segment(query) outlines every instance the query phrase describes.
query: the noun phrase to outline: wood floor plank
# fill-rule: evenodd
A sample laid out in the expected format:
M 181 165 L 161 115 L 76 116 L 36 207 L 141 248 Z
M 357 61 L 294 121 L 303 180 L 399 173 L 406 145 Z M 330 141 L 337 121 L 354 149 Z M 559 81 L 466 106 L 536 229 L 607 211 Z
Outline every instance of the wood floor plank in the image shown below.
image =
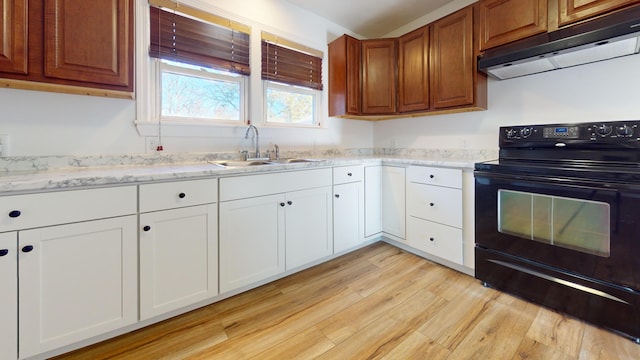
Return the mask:
M 287 344 L 277 344 L 262 352 L 255 356 L 256 359 L 265 360 L 301 359 L 313 359 L 323 354 L 335 346 L 318 328 L 314 326 L 286 340 Z
M 449 358 L 450 354 L 449 350 L 434 341 L 427 338 L 418 332 L 412 332 L 397 346 L 384 355 L 381 359 L 386 360 L 395 360 L 402 359 L 407 360 L 411 359 L 420 360 L 424 359 L 435 360 L 443 360 Z
M 535 317 L 539 307 L 533 304 L 515 298 L 509 305 L 497 301 L 488 306 L 476 323 L 466 333 L 462 340 L 451 353 L 451 359 L 510 359 L 514 357 L 520 345 Z
M 534 341 L 560 350 L 573 358 L 577 358 L 582 344 L 585 324 L 581 321 L 569 316 L 561 314 L 545 308 L 540 308 L 526 336 Z
M 527 337 L 525 337 L 522 341 L 513 359 L 522 360 L 540 359 L 547 360 L 575 360 L 578 358 L 569 355 L 562 351 L 561 349 L 546 345 Z
M 581 360 L 635 360 L 640 359 L 640 345 L 637 344 L 625 338 L 608 331 L 592 326 L 586 326 L 585 328 L 581 351 L 578 358 Z

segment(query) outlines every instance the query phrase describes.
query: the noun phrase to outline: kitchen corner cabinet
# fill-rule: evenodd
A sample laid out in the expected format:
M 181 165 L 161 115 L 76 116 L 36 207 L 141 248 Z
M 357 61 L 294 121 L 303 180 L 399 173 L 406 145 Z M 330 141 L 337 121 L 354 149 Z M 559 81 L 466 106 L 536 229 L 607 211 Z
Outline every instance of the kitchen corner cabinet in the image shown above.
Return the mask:
M 392 235 L 401 240 L 405 240 L 406 186 L 405 182 L 406 176 L 406 171 L 404 167 L 382 166 L 381 173 L 381 189 L 382 199 L 381 203 L 382 209 L 382 231 L 387 234 Z
M 476 93 L 476 59 L 474 49 L 474 6 L 468 6 L 433 23 L 431 54 L 432 78 L 431 90 L 433 95 L 433 108 L 441 109 L 474 105 Z
M 548 0 L 481 0 L 479 3 L 480 23 L 479 46 L 481 51 L 527 37 L 548 31 L 547 30 L 547 4 Z
M 137 319 L 137 282 L 136 187 L 117 187 L 113 188 L 67 191 L 7 196 L 1 197 L 0 212 L 6 217 L 0 224 L 0 232 L 13 235 L 18 251 L 14 255 L 18 265 L 18 349 L 21 358 L 33 356 L 135 323 Z M 10 241 L 5 237 L 12 235 L 2 235 L 2 241 Z
M 572 24 L 583 20 L 610 12 L 633 4 L 640 3 L 640 0 L 558 0 L 558 26 L 560 27 Z
M 251 285 L 329 255 L 333 252 L 331 190 L 332 172 L 330 168 L 241 176 L 220 179 L 219 229 L 220 255 L 220 292 L 223 293 Z
M 430 106 L 429 75 L 429 45 L 430 27 L 426 26 L 402 36 L 398 40 L 398 108 L 399 112 L 423 111 L 428 110 Z
M 362 114 L 366 115 L 375 114 L 394 114 L 396 111 L 396 105 L 397 43 L 396 39 L 377 39 L 373 40 L 364 40 L 361 42 L 362 46 Z
M 333 168 L 333 176 L 334 180 L 333 193 L 333 225 L 334 253 L 337 253 L 360 246 L 364 241 L 364 167 L 361 165 L 343 166 Z
M 26 74 L 28 62 L 27 59 L 28 24 L 27 19 L 28 0 L 0 0 L 0 46 L 0 72 L 7 73 Z
M 360 76 L 361 46 L 360 41 L 347 35 L 343 35 L 329 44 L 328 48 L 329 70 L 329 116 L 356 115 L 360 114 Z
M 2 26 L 2 43 L 0 49 L 7 53 L 0 64 L 0 82 L 9 87 L 100 95 L 133 92 L 133 39 L 134 29 L 133 0 L 107 0 L 79 1 L 61 0 L 29 1 L 27 6 L 26 0 L 2 0 L 8 12 L 4 16 L 10 26 Z M 85 91 L 74 88 L 65 87 L 66 85 L 89 89 Z M 90 90 L 93 88 L 108 91 Z
M 0 233 L 0 283 L 2 286 L 2 291 L 0 291 L 0 320 L 0 360 L 13 360 L 17 359 L 18 345 L 18 287 L 17 262 L 18 258 L 17 251 L 17 232 L 10 232 L 6 233 Z
M 218 186 L 217 179 L 200 180 L 159 183 L 140 185 L 139 194 L 140 212 L 139 225 L 140 277 L 140 319 L 143 320 L 211 298 L 218 294 L 217 190 Z

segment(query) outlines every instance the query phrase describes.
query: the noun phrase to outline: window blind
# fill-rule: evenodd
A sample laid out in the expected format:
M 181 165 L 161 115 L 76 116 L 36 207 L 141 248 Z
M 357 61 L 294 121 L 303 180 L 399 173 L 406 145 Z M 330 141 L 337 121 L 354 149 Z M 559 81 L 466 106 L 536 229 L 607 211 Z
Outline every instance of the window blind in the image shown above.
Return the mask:
M 151 6 L 150 11 L 150 42 L 149 53 L 151 57 L 187 63 L 246 75 L 250 74 L 249 57 L 249 51 L 250 43 L 249 34 L 229 28 L 216 25 L 185 16 L 174 11 L 158 8 Z
M 273 43 L 264 39 L 262 41 L 262 80 L 270 80 L 291 85 L 301 86 L 319 90 L 323 90 L 322 77 L 322 57 L 312 55 Z

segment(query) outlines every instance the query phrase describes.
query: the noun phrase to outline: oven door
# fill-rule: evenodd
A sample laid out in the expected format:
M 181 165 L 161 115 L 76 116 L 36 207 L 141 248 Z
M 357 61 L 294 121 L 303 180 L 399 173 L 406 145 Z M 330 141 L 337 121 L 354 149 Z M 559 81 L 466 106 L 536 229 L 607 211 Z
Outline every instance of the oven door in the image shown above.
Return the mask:
M 476 247 L 543 264 L 557 270 L 636 290 L 640 289 L 640 207 L 640 191 L 627 186 L 619 186 L 582 179 L 568 179 L 540 176 L 520 175 L 475 171 L 476 209 Z

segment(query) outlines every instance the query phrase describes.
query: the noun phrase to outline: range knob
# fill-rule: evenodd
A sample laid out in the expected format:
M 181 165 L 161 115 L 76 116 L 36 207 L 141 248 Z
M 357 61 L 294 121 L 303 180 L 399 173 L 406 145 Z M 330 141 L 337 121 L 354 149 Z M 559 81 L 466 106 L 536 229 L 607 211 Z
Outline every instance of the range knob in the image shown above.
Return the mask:
M 625 124 L 621 125 L 616 126 L 616 133 L 620 136 L 626 136 L 624 137 L 632 136 L 634 132 L 634 128 Z
M 511 128 L 506 131 L 506 135 L 508 139 L 512 139 L 517 137 L 518 133 L 517 130 Z
M 610 125 L 604 124 L 600 124 L 595 126 L 595 133 L 603 137 L 607 136 L 607 135 L 611 134 L 612 130 L 612 126 Z
M 520 130 L 520 135 L 524 138 L 525 138 L 529 137 L 532 133 L 532 128 L 530 127 L 525 127 Z

